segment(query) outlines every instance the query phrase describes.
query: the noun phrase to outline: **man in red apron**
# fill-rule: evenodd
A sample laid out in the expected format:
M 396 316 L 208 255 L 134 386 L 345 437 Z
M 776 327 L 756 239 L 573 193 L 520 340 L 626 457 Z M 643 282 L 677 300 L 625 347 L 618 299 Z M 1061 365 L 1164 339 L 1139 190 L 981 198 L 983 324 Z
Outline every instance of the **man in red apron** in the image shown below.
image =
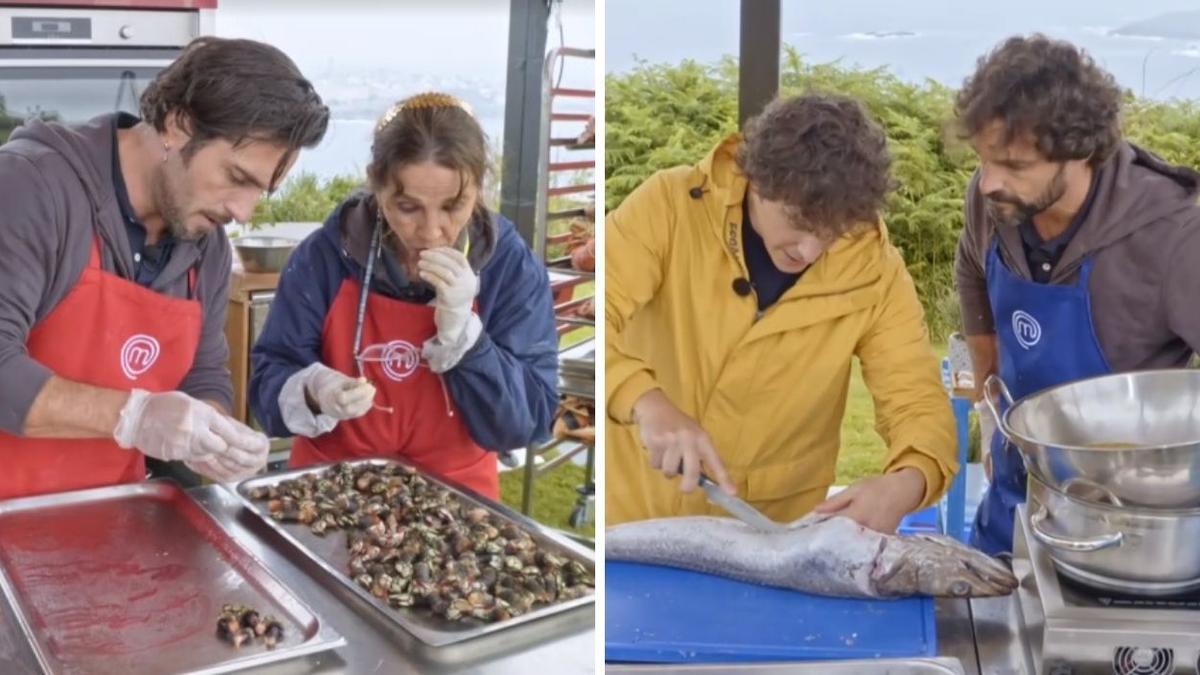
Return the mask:
M 1080 50 L 1065 42 L 1035 36 L 1011 38 L 986 57 L 958 95 L 957 111 L 964 130 L 980 156 L 980 166 L 967 189 L 966 225 L 959 242 L 956 274 L 964 324 L 979 386 L 995 372 L 1018 399 L 1071 380 L 1138 369 L 1185 366 L 1200 343 L 1200 316 L 1194 301 L 1200 294 L 1200 174 L 1189 168 L 1171 165 L 1144 149 L 1122 139 L 1119 113 L 1122 94 L 1113 79 Z M 990 448 L 991 484 L 978 509 L 971 542 L 990 554 L 1011 554 L 1015 507 L 1025 500 L 1027 471 L 1019 451 L 996 433 Z
M 274 48 L 255 42 L 200 38 L 146 88 L 141 100 L 141 119 L 127 113 L 107 114 L 78 127 L 32 121 L 15 131 L 0 151 L 0 380 L 0 499 L 143 480 L 146 457 L 183 462 L 191 469 L 218 481 L 252 475 L 266 464 L 267 438 L 228 417 L 232 395 L 224 326 L 232 257 L 222 224 L 234 218 L 246 222 L 263 192 L 276 186 L 301 148 L 314 146 L 324 134 L 329 112 L 289 58 Z

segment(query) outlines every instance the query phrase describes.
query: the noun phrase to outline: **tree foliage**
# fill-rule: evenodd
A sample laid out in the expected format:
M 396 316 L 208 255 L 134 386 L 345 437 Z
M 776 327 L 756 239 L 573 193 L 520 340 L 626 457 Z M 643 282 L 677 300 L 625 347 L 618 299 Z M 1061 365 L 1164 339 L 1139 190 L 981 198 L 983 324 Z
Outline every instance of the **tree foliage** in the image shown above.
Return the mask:
M 350 175 L 341 175 L 322 180 L 313 174 L 305 172 L 288 178 L 277 192 L 259 202 L 251 222 L 255 226 L 267 225 L 282 222 L 323 222 L 333 211 L 337 205 L 356 189 L 364 184 L 364 179 Z
M 964 190 L 977 163 L 974 155 L 953 128 L 953 89 L 931 80 L 916 84 L 903 81 L 885 69 L 865 70 L 845 67 L 837 63 L 808 63 L 794 48 L 786 47 L 781 64 L 781 95 L 792 95 L 809 90 L 849 94 L 859 99 L 883 126 L 889 138 L 897 189 L 890 197 L 884 217 L 895 245 L 901 250 L 920 293 L 933 336 L 939 340 L 958 327 L 957 299 L 953 287 L 953 253 L 962 227 Z M 642 63 L 632 71 L 606 77 L 605 206 L 611 210 L 655 170 L 698 161 L 723 137 L 737 130 L 737 63 L 729 57 L 713 65 L 687 61 L 674 65 Z M 1127 137 L 1173 162 L 1200 167 L 1200 110 L 1191 102 L 1145 100 L 1127 93 L 1124 122 Z

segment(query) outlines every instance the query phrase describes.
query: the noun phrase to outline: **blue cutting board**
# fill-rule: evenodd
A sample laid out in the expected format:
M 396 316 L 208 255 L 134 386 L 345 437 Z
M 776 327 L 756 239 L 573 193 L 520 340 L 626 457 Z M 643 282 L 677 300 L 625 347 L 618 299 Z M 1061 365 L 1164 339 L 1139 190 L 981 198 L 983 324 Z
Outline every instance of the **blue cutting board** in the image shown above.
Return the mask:
M 658 566 L 608 561 L 605 568 L 606 661 L 670 663 L 850 659 L 936 656 L 937 648 L 933 599 L 911 598 L 896 600 L 868 600 L 829 598 L 745 583 L 711 575 Z M 922 530 L 919 524 L 910 521 L 906 530 Z

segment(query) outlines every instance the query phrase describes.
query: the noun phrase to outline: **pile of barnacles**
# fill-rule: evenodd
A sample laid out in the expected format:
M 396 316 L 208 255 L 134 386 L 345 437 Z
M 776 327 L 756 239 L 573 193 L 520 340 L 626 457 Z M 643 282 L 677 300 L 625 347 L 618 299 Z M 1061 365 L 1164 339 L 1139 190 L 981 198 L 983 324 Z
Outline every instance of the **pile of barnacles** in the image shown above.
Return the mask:
M 348 571 L 356 583 L 393 607 L 425 608 L 446 620 L 474 619 L 485 622 L 501 621 L 529 612 L 539 606 L 574 599 L 594 592 L 594 581 L 584 564 L 541 549 L 528 533 L 483 509 L 466 504 L 449 491 L 401 465 L 357 465 L 338 463 L 328 469 L 251 490 L 250 498 L 265 502 L 273 519 L 307 525 L 314 534 L 324 536 L 331 530 L 345 530 L 350 555 Z
M 272 617 L 262 617 L 257 610 L 243 605 L 226 604 L 222 606 L 222 611 L 217 623 L 217 636 L 237 647 L 260 638 L 268 649 L 274 649 L 277 643 L 283 639 L 283 626 Z

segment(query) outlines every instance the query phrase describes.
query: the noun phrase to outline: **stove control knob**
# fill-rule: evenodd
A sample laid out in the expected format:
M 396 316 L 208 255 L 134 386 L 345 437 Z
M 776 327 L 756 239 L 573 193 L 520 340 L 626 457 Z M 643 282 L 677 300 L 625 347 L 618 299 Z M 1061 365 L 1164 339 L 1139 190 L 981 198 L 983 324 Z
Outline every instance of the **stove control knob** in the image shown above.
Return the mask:
M 119 36 L 123 39 L 131 39 L 134 35 L 134 29 L 132 25 L 123 25 L 119 30 Z

